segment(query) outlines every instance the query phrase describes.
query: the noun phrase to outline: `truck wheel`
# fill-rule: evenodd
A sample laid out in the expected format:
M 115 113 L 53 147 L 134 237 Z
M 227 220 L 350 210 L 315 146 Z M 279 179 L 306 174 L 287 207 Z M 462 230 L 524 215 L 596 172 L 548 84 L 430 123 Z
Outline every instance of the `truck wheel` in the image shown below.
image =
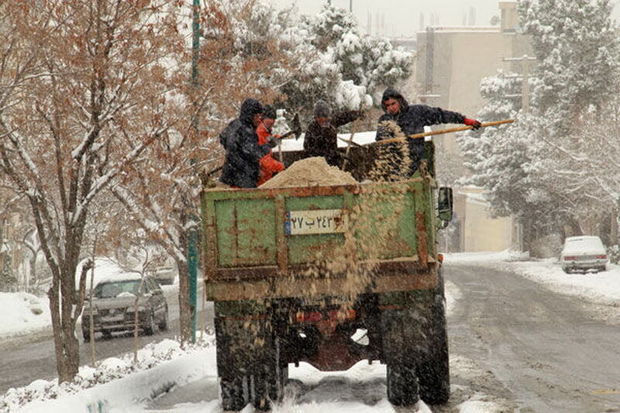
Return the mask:
M 416 364 L 416 374 L 419 381 L 420 396 L 423 401 L 431 405 L 447 403 L 450 393 L 449 359 L 445 312 L 444 298 L 437 293 L 429 320 L 427 320 L 427 327 L 426 336 L 428 340 L 426 351 L 421 354 Z
M 419 400 L 418 391 L 418 383 L 414 368 L 401 365 L 393 365 L 387 364 L 387 396 L 390 403 L 395 406 L 409 406 L 415 404 Z
M 271 406 L 271 401 L 279 400 L 282 396 L 284 384 L 288 375 L 278 356 L 280 353 L 276 347 L 278 342 L 268 319 L 258 320 L 231 320 L 218 317 L 218 306 L 216 302 L 216 317 L 215 322 L 218 375 L 221 379 L 220 383 L 221 389 L 222 403 L 224 410 L 239 410 L 251 402 L 257 410 L 268 410 Z
M 381 313 L 381 326 L 383 345 L 383 357 L 387 365 L 387 395 L 389 402 L 396 406 L 409 406 L 415 404 L 419 399 L 419 392 L 418 381 L 416 377 L 416 344 L 419 340 L 416 325 L 420 323 L 415 318 L 415 309 L 387 310 Z
M 223 411 L 240 411 L 247 405 L 243 391 L 243 384 L 245 380 L 245 377 L 238 377 L 233 379 L 227 379 L 221 378 L 220 383 L 222 405 Z

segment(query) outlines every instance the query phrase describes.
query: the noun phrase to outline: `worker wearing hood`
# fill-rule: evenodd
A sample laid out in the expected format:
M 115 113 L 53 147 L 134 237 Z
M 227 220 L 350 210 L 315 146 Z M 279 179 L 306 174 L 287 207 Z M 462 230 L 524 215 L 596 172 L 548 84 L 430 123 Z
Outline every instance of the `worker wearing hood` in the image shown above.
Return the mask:
M 244 101 L 241 106 L 239 117 L 231 122 L 220 135 L 220 142 L 226 150 L 225 160 L 220 181 L 225 184 L 235 187 L 244 188 L 256 188 L 259 176 L 259 160 L 269 152 L 277 143 L 271 139 L 267 144 L 259 145 L 256 130 L 262 119 L 263 108 L 258 100 L 249 98 Z
M 385 113 L 378 119 L 376 141 L 398 137 L 402 137 L 424 132 L 424 127 L 438 124 L 451 123 L 465 124 L 477 129 L 482 125 L 476 120 L 467 118 L 462 114 L 435 107 L 419 104 L 410 105 L 404 97 L 396 89 L 388 88 L 383 93 L 381 104 Z M 411 176 L 417 170 L 421 160 L 427 159 L 424 148 L 424 139 L 409 139 L 406 149 L 409 153 L 410 163 L 406 171 L 401 171 L 400 175 Z M 396 150 L 396 145 L 392 145 L 391 156 L 403 156 L 402 151 Z M 392 166 L 400 166 L 406 162 L 397 162 L 393 158 L 390 162 Z

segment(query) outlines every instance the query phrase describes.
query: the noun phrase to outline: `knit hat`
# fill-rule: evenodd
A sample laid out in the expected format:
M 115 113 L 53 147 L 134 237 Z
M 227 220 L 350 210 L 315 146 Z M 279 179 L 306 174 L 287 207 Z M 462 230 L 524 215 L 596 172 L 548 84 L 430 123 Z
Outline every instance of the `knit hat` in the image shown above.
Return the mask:
M 327 118 L 331 116 L 331 109 L 328 103 L 322 100 L 318 100 L 315 104 L 314 109 L 314 116 L 318 118 Z
M 277 117 L 275 108 L 271 105 L 266 105 L 265 107 L 264 105 L 263 118 L 274 119 Z

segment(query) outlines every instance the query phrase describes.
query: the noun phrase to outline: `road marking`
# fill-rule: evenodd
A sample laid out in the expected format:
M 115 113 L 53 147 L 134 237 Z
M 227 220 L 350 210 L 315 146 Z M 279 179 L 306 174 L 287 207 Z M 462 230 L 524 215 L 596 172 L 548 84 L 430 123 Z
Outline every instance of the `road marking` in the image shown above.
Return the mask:
M 598 389 L 600 390 L 595 390 L 591 392 L 592 394 L 603 395 L 616 394 L 620 394 L 620 389 Z

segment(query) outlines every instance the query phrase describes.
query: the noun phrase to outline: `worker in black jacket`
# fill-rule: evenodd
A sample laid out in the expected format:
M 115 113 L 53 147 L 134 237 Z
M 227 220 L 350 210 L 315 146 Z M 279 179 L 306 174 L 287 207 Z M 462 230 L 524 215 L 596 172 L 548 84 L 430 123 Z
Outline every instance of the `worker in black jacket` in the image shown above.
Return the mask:
M 322 100 L 315 102 L 314 111 L 314 119 L 309 125 L 304 138 L 304 157 L 309 157 L 320 156 L 324 157 L 327 163 L 333 166 L 341 167 L 343 160 L 342 156 L 338 151 L 337 140 L 338 128 L 363 116 L 363 112 L 359 111 L 348 111 L 338 112 L 332 115 L 331 109 L 328 103 Z
M 383 93 L 381 104 L 385 113 L 379 118 L 376 137 L 376 141 L 397 137 L 402 137 L 424 132 L 424 127 L 427 126 L 448 123 L 464 124 L 477 129 L 481 126 L 479 121 L 467 118 L 462 114 L 435 107 L 419 104 L 409 105 L 406 99 L 395 89 L 387 88 Z M 401 171 L 400 175 L 411 176 L 417 170 L 421 160 L 426 159 L 424 148 L 424 139 L 408 139 L 408 147 L 410 162 L 405 171 Z M 401 168 L 403 159 L 402 151 L 398 151 L 397 144 L 390 148 L 391 156 L 401 159 L 391 159 L 390 164 Z
M 219 138 L 226 151 L 225 161 L 220 181 L 225 184 L 235 187 L 244 188 L 256 188 L 259 176 L 259 160 L 278 144 L 274 139 L 269 140 L 267 144 L 259 145 L 256 130 L 262 119 L 263 107 L 257 99 L 248 98 L 241 105 L 239 118 L 231 121 L 221 133 Z

